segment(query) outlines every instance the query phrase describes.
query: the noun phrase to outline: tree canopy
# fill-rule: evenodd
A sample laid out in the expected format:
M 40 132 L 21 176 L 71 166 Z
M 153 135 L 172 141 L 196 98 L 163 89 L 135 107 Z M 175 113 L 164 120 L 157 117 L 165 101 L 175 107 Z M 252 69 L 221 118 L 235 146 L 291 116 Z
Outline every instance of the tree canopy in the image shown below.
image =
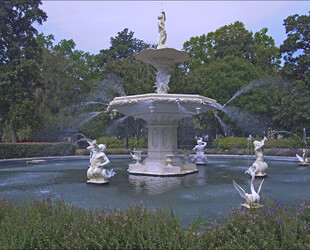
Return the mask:
M 64 39 L 54 45 L 54 35 L 39 34 L 33 26 L 34 21 L 41 24 L 46 20 L 47 16 L 39 7 L 41 0 L 7 1 L 1 0 L 0 6 L 0 118 L 3 138 L 15 140 L 57 140 L 57 130 L 68 127 L 75 128 L 92 138 L 107 135 L 106 129 L 112 122 L 104 111 L 107 102 L 116 96 L 149 93 L 154 92 L 156 69 L 151 65 L 135 60 L 134 54 L 144 49 L 156 47 L 135 37 L 134 32 L 125 28 L 110 39 L 110 47 L 94 55 L 77 49 L 74 41 Z M 194 119 L 180 122 L 179 131 L 186 133 L 187 137 L 181 135 L 179 139 L 184 145 L 200 131 L 205 131 L 200 136 L 208 133 L 212 139 L 217 133 L 226 134 L 221 124 L 225 123 L 231 132 L 237 135 L 258 134 L 266 133 L 267 129 L 280 130 L 284 129 L 296 133 L 304 128 L 309 129 L 310 89 L 310 54 L 309 35 L 310 19 L 309 15 L 293 15 L 286 18 L 283 23 L 288 37 L 279 48 L 275 46 L 274 40 L 268 33 L 268 28 L 263 28 L 257 32 L 248 31 L 242 22 L 238 21 L 197 37 L 193 37 L 184 43 L 183 47 L 191 56 L 183 65 L 173 65 L 170 71 L 170 93 L 179 93 L 198 94 L 215 99 L 223 105 L 230 101 L 222 112 L 205 114 Z M 122 136 L 126 133 L 135 136 L 138 129 L 146 125 L 129 119 L 133 126 L 121 124 L 118 136 Z M 285 61 L 282 67 L 280 61 L 281 55 Z M 88 106 L 88 104 L 101 104 L 97 106 Z M 41 137 L 36 134 L 41 130 Z M 88 117 L 96 117 L 92 121 Z
M 190 38 L 190 40 L 185 42 L 183 46 L 184 50 L 188 51 L 190 55 L 190 59 L 186 62 L 189 68 L 195 68 L 202 64 L 206 64 L 218 58 L 223 58 L 227 56 L 235 56 L 241 58 L 246 59 L 255 65 L 263 67 L 265 69 L 279 68 L 280 61 L 279 60 L 279 50 L 275 45 L 273 38 L 267 35 L 268 29 L 264 28 L 257 32 L 253 36 L 253 32 L 247 30 L 242 22 L 236 21 L 235 23 L 221 27 L 214 32 L 210 32 L 206 35 L 204 34 L 200 36 Z
M 0 65 L 0 96 L 1 116 L 5 121 L 5 127 L 11 129 L 12 135 L 12 141 L 16 143 L 17 137 L 17 131 L 26 128 L 30 129 L 40 125 L 40 118 L 38 114 L 38 105 L 34 96 L 34 91 L 42 85 L 42 78 L 40 73 L 39 64 L 42 60 L 41 55 L 41 49 L 36 40 L 37 30 L 32 26 L 35 21 L 40 24 L 47 19 L 47 15 L 38 7 L 42 2 L 38 0 L 26 1 L 11 0 L 13 1 L 1 1 L 0 4 Z
M 298 132 L 302 131 L 303 128 L 310 129 L 310 83 L 310 34 L 310 14 L 306 15 L 294 15 L 290 16 L 284 20 L 284 24 L 287 36 L 280 48 L 280 50 L 284 58 L 284 65 L 281 70 L 281 76 L 286 82 L 285 88 L 282 89 L 281 94 L 274 108 L 276 113 L 274 120 L 277 124 L 277 126 L 289 131 Z

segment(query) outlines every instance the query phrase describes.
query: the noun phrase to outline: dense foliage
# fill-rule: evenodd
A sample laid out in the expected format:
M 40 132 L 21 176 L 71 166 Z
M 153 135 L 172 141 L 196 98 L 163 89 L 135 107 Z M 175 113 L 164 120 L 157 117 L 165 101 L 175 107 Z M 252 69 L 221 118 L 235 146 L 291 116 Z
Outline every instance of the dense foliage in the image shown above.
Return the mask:
M 0 203 L 0 249 L 70 249 L 74 248 L 85 249 L 214 249 L 301 249 L 310 247 L 310 203 L 303 200 L 300 207 L 294 211 L 290 212 L 276 200 L 262 200 L 262 208 L 241 211 L 234 206 L 225 219 L 224 223 L 219 224 L 214 221 L 205 221 L 199 219 L 187 225 L 183 225 L 175 210 L 161 209 L 149 209 L 141 204 L 129 205 L 124 209 L 101 207 L 103 208 L 85 210 L 59 200 L 54 201 L 49 197 L 40 200 L 32 199 L 28 202 L 15 203 L 1 198 Z
M 310 104 L 309 100 L 310 94 L 310 35 L 310 11 L 308 15 L 293 15 L 284 20 L 284 24 L 287 34 L 287 38 L 280 47 L 281 54 L 284 56 L 284 65 L 280 71 L 282 76 L 286 81 L 286 85 L 279 94 L 279 98 L 274 107 L 276 112 L 274 119 L 277 123 L 277 126 L 281 126 L 283 129 L 299 131 L 304 128 L 309 128 L 310 116 L 309 112 Z
M 117 115 L 117 121 L 112 121 L 105 111 L 108 103 L 116 96 L 139 94 L 154 92 L 155 70 L 153 66 L 135 60 L 134 54 L 146 48 L 156 47 L 133 36 L 134 32 L 125 28 L 110 39 L 110 47 L 102 50 L 95 55 L 75 49 L 75 41 L 63 39 L 55 45 L 53 35 L 38 34 L 37 30 L 31 25 L 35 22 L 41 24 L 48 17 L 39 7 L 42 1 L 12 1 L 1 1 L 0 71 L 0 131 L 2 141 L 59 141 L 59 131 L 66 129 L 73 129 L 92 139 L 109 136 L 125 139 L 128 148 L 128 137 L 146 137 L 146 126 L 145 122 L 130 118 L 124 119 L 122 115 Z M 256 32 L 248 31 L 242 22 L 238 21 L 197 37 L 193 37 L 184 43 L 184 50 L 189 51 L 190 57 L 184 65 L 175 65 L 171 68 L 170 93 L 186 93 L 203 95 L 217 100 L 224 108 L 216 113 L 210 112 L 179 123 L 178 143 L 185 147 L 194 143 L 194 137 L 209 135 L 210 142 L 219 135 L 247 136 L 249 134 L 262 136 L 273 130 L 285 130 L 300 134 L 303 128 L 309 130 L 309 98 L 310 94 L 309 83 L 309 15 L 293 15 L 284 20 L 287 38 L 279 48 L 275 46 L 274 39 L 268 35 L 268 28 L 263 28 Z M 281 67 L 281 55 L 285 64 Z M 117 123 L 119 128 L 114 128 Z
M 41 4 L 41 0 L 23 1 L 14 0 L 10 1 L 0 1 L 0 81 L 0 114 L 11 133 L 12 142 L 17 142 L 17 131 L 27 128 L 32 129 L 40 126 L 40 115 L 38 111 L 38 102 L 35 97 L 35 93 L 36 89 L 42 86 L 43 82 L 40 72 L 39 64 L 42 59 L 42 55 L 41 48 L 36 40 L 37 30 L 33 28 L 32 24 L 36 22 L 40 24 L 47 19 L 46 14 L 37 7 Z
M 251 147 L 251 144 L 256 140 L 260 141 L 263 139 L 258 137 L 250 139 L 248 141 L 246 137 L 222 137 L 217 139 L 212 142 L 212 146 L 218 147 L 223 149 L 240 148 L 246 148 Z M 303 140 L 297 137 L 288 137 L 290 138 L 272 139 L 268 139 L 266 142 L 265 140 L 265 144 L 264 148 L 301 148 L 305 146 Z

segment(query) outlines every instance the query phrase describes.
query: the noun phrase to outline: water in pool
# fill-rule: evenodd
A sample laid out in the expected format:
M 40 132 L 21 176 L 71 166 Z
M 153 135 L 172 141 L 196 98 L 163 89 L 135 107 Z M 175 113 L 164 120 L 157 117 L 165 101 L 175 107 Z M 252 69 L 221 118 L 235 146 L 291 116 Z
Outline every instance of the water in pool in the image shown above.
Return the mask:
M 114 168 L 116 175 L 110 179 L 110 183 L 106 185 L 87 184 L 86 172 L 88 168 L 89 160 L 49 161 L 40 164 L 28 165 L 24 161 L 0 163 L 0 196 L 16 201 L 22 200 L 33 197 L 41 198 L 47 195 L 56 198 L 62 198 L 82 208 L 97 207 L 125 207 L 129 204 L 142 202 L 147 207 L 170 207 L 176 210 L 185 225 L 198 215 L 202 215 L 213 220 L 221 220 L 223 214 L 230 210 L 234 203 L 238 206 L 244 201 L 231 183 L 234 179 L 246 192 L 250 192 L 250 176 L 243 173 L 248 167 L 248 160 L 222 159 L 224 160 L 210 159 L 207 165 L 198 165 L 199 172 L 181 177 L 160 177 L 133 175 L 128 174 L 127 170 L 130 159 L 111 159 L 108 169 Z M 294 162 L 274 161 L 268 161 L 269 168 L 261 192 L 261 196 L 265 197 L 269 196 L 278 199 L 283 205 L 292 206 L 299 205 L 301 197 L 309 198 L 310 188 L 310 169 L 298 167 L 298 163 Z M 256 189 L 261 180 L 256 178 L 255 183 Z

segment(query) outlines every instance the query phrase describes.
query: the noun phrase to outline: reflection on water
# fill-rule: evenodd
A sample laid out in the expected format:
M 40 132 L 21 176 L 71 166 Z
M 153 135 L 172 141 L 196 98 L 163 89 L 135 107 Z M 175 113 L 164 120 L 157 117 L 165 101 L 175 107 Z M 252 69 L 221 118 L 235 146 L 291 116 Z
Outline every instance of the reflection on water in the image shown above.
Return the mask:
M 236 181 L 246 192 L 250 192 L 250 176 L 244 173 L 248 167 L 247 160 L 215 160 L 209 158 L 209 162 L 205 165 L 199 165 L 197 173 L 179 177 L 164 177 L 133 175 L 129 175 L 127 171 L 129 160 L 111 159 L 108 169 L 113 168 L 116 173 L 108 185 L 90 185 L 86 183 L 86 174 L 89 164 L 89 160 L 57 161 L 48 161 L 42 164 L 28 165 L 24 162 L 0 163 L 0 196 L 17 201 L 33 197 L 41 198 L 49 194 L 53 198 L 61 198 L 83 208 L 108 206 L 113 207 L 125 207 L 129 204 L 143 202 L 147 207 L 169 206 L 177 210 L 179 215 L 183 220 L 185 224 L 193 219 L 197 214 L 217 220 L 221 219 L 219 212 L 223 213 L 231 209 L 233 204 L 241 204 L 243 200 L 232 185 L 232 180 Z M 310 168 L 299 168 L 297 162 L 283 162 L 269 161 L 268 175 L 265 179 L 261 192 L 262 197 L 270 196 L 289 206 L 294 205 L 299 205 L 301 197 L 309 197 L 310 189 Z M 254 184 L 257 188 L 262 180 L 256 179 Z
M 152 194 L 160 194 L 167 191 L 175 189 L 179 187 L 183 181 L 184 177 L 159 177 L 151 176 L 133 175 L 129 175 L 129 182 L 131 187 L 135 193 Z

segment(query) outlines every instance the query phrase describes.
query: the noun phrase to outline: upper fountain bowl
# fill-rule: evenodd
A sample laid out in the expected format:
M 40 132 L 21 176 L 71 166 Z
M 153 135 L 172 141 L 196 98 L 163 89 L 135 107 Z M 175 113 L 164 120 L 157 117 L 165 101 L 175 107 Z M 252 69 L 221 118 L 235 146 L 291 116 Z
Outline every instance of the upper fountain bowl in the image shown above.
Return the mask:
M 164 120 L 158 117 L 166 117 L 166 121 L 176 122 L 184 118 L 218 109 L 218 103 L 213 99 L 198 95 L 182 94 L 160 94 L 152 93 L 150 94 L 144 94 L 138 95 L 117 97 L 109 104 L 108 111 L 114 113 L 119 112 L 128 116 L 132 116 L 135 118 L 139 118 L 151 123 Z
M 135 54 L 136 59 L 146 63 L 154 65 L 156 67 L 158 64 L 158 59 L 162 63 L 163 60 L 169 61 L 170 66 L 171 65 L 175 63 L 182 63 L 186 61 L 189 57 L 189 55 L 186 51 L 174 49 L 175 48 L 163 48 L 159 49 L 146 49 L 139 52 L 139 53 Z

